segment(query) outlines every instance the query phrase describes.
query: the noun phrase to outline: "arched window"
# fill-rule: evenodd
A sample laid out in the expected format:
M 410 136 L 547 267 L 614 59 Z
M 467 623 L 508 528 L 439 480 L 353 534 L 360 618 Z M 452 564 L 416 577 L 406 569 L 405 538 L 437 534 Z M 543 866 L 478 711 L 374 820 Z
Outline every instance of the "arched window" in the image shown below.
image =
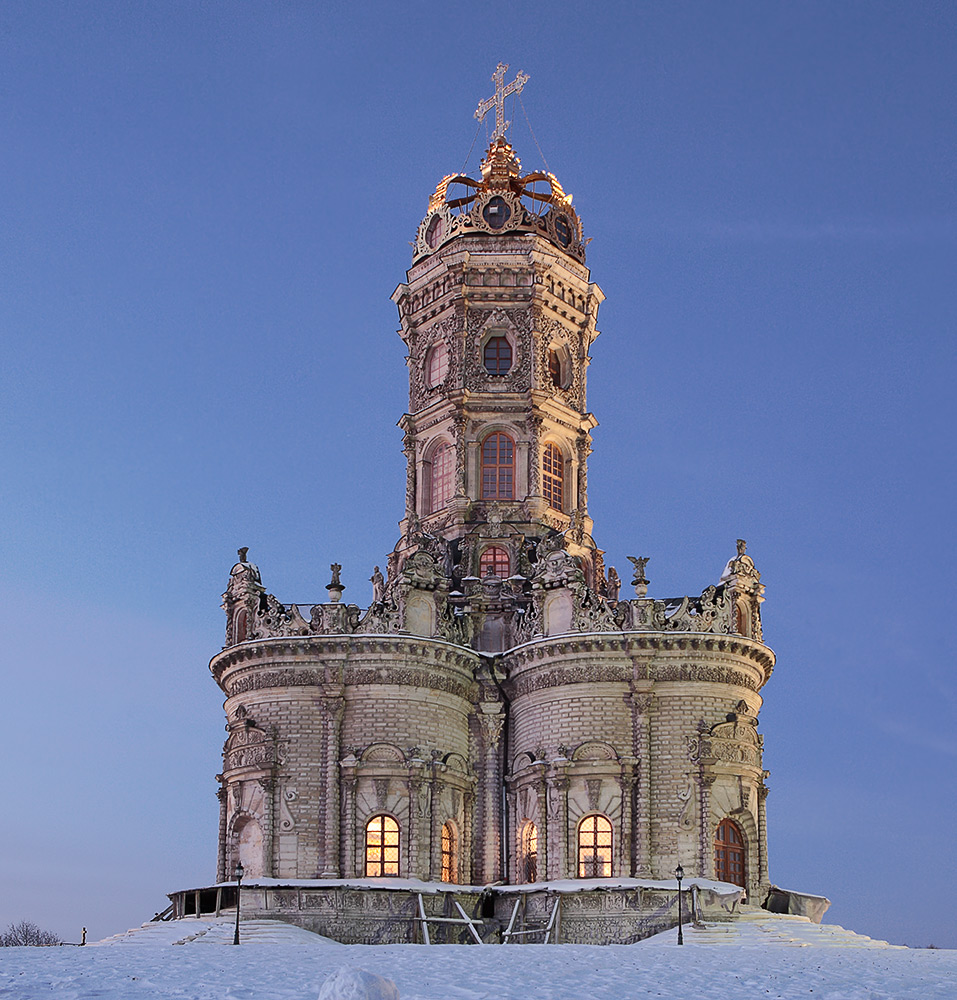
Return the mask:
M 366 825 L 365 836 L 366 844 L 365 877 L 399 876 L 399 828 L 395 819 L 385 814 L 372 817 Z
M 261 877 L 263 873 L 263 835 L 261 825 L 255 817 L 248 817 L 237 827 L 237 851 L 238 859 L 243 865 L 247 877 Z
M 510 559 L 507 551 L 499 546 L 490 546 L 482 552 L 480 560 L 480 576 L 483 580 L 491 575 L 505 580 L 510 574 Z
M 434 513 L 446 506 L 453 496 L 454 486 L 455 454 L 454 448 L 448 443 L 441 445 L 433 452 L 431 462 L 430 497 L 430 513 Z
M 735 608 L 736 632 L 741 635 L 746 637 L 750 636 L 750 617 L 748 609 L 744 603 L 738 602 Z
M 530 821 L 524 824 L 521 834 L 521 863 L 520 878 L 522 882 L 532 883 L 537 881 L 538 847 L 538 834 L 536 825 Z
M 514 443 L 508 435 L 498 432 L 489 435 L 482 444 L 482 499 L 514 499 Z
M 483 358 L 485 369 L 491 375 L 506 375 L 512 366 L 512 348 L 507 338 L 503 336 L 492 336 L 486 343 L 484 347 Z
M 564 459 L 560 449 L 555 444 L 549 443 L 544 447 L 542 463 L 542 482 L 543 496 L 550 507 L 559 510 L 563 510 L 564 490 Z
M 591 814 L 584 817 L 579 825 L 578 836 L 578 878 L 595 878 L 610 877 L 612 873 L 612 824 L 607 818 L 599 814 Z
M 442 871 L 441 880 L 447 883 L 458 883 L 458 855 L 457 834 L 454 826 L 451 822 L 447 822 L 442 826 L 441 843 Z
M 746 887 L 745 854 L 744 839 L 737 824 L 728 818 L 719 823 L 715 833 L 714 849 L 715 853 L 715 879 Z
M 439 385 L 445 378 L 448 372 L 449 364 L 448 350 L 444 343 L 439 343 L 430 351 L 427 361 L 427 387 L 433 388 Z
M 246 609 L 242 609 L 238 614 L 235 621 L 235 629 L 234 642 L 239 643 L 244 642 L 247 637 L 248 625 L 248 613 Z

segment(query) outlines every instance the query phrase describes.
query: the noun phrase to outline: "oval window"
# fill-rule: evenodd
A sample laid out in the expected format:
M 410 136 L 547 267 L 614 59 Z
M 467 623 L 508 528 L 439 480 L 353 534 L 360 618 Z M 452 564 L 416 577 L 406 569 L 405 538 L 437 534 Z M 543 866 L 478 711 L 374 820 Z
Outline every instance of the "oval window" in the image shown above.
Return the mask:
M 438 215 L 434 215 L 429 224 L 426 231 L 425 238 L 428 245 L 433 249 L 437 246 L 443 235 L 443 226 L 441 217 Z
M 502 197 L 495 196 L 487 202 L 482 213 L 484 219 L 489 226 L 494 229 L 499 229 L 503 227 L 510 217 L 511 213 L 510 208 Z

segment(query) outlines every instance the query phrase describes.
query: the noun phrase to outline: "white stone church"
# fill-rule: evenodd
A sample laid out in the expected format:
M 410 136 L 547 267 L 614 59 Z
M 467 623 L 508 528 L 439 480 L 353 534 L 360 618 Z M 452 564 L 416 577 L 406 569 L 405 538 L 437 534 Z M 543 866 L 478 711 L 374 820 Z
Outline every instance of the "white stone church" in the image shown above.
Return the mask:
M 763 642 L 760 611 L 764 589 L 744 541 L 711 583 L 691 596 L 657 597 L 650 593 L 644 558 L 633 558 L 633 596 L 604 562 L 588 511 L 588 463 L 596 421 L 585 400 L 602 292 L 589 273 L 580 219 L 554 174 L 525 173 L 505 135 L 501 66 L 493 105 L 499 119 L 478 178 L 446 175 L 435 189 L 416 235 L 411 268 L 393 295 L 408 352 L 409 408 L 401 419 L 408 470 L 399 542 L 372 576 L 374 599 L 368 610 L 345 602 L 337 564 L 325 598 L 311 607 L 284 603 L 266 590 L 258 568 L 241 549 L 224 598 L 227 642 L 209 666 L 224 695 L 228 735 L 222 755 L 218 885 L 171 894 L 178 916 L 228 908 L 235 864 L 244 866 L 243 911 L 278 916 L 344 940 L 417 940 L 438 911 L 468 913 L 466 931 L 498 934 L 520 899 L 530 926 L 563 894 L 565 940 L 633 940 L 675 922 L 674 870 L 681 865 L 699 908 L 745 898 L 759 905 L 769 892 L 762 740 L 756 724 L 775 655 Z

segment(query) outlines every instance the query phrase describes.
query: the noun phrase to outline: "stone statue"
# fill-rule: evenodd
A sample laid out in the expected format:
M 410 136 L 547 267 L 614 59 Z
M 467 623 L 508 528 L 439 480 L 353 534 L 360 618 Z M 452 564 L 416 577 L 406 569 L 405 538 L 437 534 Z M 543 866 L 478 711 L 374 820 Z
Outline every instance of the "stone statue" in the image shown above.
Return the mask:
M 330 567 L 332 574 L 332 578 L 330 586 L 335 587 L 341 587 L 340 578 L 340 574 L 342 567 L 339 563 L 333 563 Z
M 634 570 L 634 577 L 632 581 L 636 594 L 640 598 L 644 598 L 647 592 L 649 582 L 645 574 L 645 568 L 650 557 L 638 557 L 626 556 L 632 562 Z
M 607 599 L 611 602 L 618 602 L 621 583 L 615 567 L 610 566 L 607 573 L 606 591 L 607 595 Z
M 373 586 L 373 604 L 379 604 L 383 603 L 385 594 L 385 581 L 379 567 L 376 565 L 370 580 Z
M 743 539 L 737 539 L 736 546 L 737 544 L 737 555 L 739 559 L 746 554 L 746 541 Z

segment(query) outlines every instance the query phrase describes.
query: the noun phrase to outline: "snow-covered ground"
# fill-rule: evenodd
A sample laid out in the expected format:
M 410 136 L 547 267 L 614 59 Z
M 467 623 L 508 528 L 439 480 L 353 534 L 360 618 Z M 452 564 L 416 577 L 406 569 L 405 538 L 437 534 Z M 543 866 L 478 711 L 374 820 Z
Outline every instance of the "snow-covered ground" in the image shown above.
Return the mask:
M 232 948 L 232 926 L 227 919 L 157 923 L 89 947 L 0 949 L 0 998 L 76 1000 L 168 1000 L 316 1000 L 323 984 L 338 968 L 363 969 L 395 982 L 402 1000 L 629 1000 L 646 996 L 679 1000 L 708 996 L 728 1000 L 799 997 L 820 1000 L 950 1000 L 957 998 L 957 951 L 896 949 L 833 927 L 813 925 L 803 919 L 766 917 L 708 930 L 688 930 L 685 947 L 677 948 L 673 931 L 631 946 L 525 945 L 362 946 L 337 944 L 291 926 L 268 921 L 243 922 L 243 945 Z

